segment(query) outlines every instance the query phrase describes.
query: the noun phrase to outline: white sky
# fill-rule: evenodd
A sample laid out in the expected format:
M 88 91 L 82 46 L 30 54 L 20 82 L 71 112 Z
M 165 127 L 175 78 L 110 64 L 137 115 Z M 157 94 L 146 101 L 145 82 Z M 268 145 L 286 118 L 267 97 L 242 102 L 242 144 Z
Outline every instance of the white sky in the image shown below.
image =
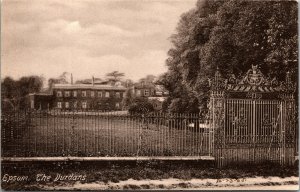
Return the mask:
M 74 80 L 88 78 L 92 76 L 103 78 L 105 74 L 114 70 L 124 72 L 127 78 L 137 80 L 149 74 L 158 75 L 166 71 L 165 60 L 167 56 L 167 52 L 171 46 L 168 37 L 174 33 L 181 14 L 196 6 L 196 0 L 4 0 L 1 4 L 1 77 L 10 76 L 16 78 L 27 75 L 42 75 L 46 78 L 57 77 L 65 71 L 73 73 Z

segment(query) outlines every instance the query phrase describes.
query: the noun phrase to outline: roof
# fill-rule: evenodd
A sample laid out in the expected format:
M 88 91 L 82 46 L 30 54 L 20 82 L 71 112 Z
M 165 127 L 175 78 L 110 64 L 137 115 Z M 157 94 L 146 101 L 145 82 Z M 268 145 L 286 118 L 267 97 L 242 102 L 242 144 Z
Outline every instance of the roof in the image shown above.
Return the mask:
M 93 82 L 93 80 L 91 79 L 86 79 L 84 80 L 80 80 L 75 82 L 75 84 L 92 84 Z M 94 82 L 94 84 L 107 84 L 110 82 L 108 81 L 99 79 L 95 79 Z M 77 82 L 79 83 L 76 83 Z
M 41 92 L 39 93 L 30 93 L 27 95 L 32 95 L 45 96 L 52 96 L 52 94 L 51 93 L 47 93 Z
M 152 83 L 147 83 L 143 84 L 141 83 L 137 83 L 133 85 L 135 86 L 134 87 L 137 89 L 143 89 L 147 88 L 145 89 L 149 88 L 147 89 L 151 88 L 155 89 L 157 91 L 165 92 L 167 91 L 164 87 L 163 85 L 159 85 Z
M 120 85 L 118 86 L 107 85 L 91 84 L 54 84 L 52 88 L 55 89 L 85 89 L 102 90 L 124 90 L 125 92 L 126 88 L 125 87 Z
M 140 89 L 144 89 L 147 88 L 145 89 L 151 88 L 155 88 L 155 85 L 153 83 L 149 83 L 145 82 L 147 83 L 135 83 L 134 86 L 135 88 Z

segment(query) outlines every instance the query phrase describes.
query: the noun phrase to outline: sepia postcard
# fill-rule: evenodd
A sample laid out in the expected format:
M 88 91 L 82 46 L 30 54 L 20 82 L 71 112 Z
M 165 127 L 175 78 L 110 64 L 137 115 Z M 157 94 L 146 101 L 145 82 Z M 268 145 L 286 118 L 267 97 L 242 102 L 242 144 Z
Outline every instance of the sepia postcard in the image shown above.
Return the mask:
M 1 0 L 1 190 L 10 191 L 145 190 L 288 190 L 297 191 L 299 187 L 298 44 L 298 1 L 206 0 Z

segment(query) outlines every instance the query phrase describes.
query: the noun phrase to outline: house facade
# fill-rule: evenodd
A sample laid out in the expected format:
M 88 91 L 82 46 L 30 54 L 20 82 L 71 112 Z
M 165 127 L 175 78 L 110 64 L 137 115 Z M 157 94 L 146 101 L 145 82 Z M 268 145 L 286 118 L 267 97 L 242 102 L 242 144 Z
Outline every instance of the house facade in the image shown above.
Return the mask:
M 139 83 L 134 84 L 133 89 L 134 95 L 137 97 L 166 97 L 170 94 L 169 93 L 163 86 L 154 84 L 155 83 L 141 82 Z
M 28 95 L 28 100 L 27 104 L 28 108 L 40 110 L 50 109 L 69 110 L 99 110 L 112 111 L 123 110 L 123 99 L 125 95 L 125 90 L 130 89 L 135 97 L 143 97 L 148 99 L 148 100 L 153 106 L 155 110 L 160 111 L 162 108 L 162 104 L 169 94 L 162 86 L 151 83 L 140 82 L 135 84 L 131 87 L 127 88 L 118 82 L 113 84 L 108 82 L 98 81 L 100 82 L 95 81 L 93 77 L 90 81 L 86 81 L 78 83 L 73 83 L 71 78 L 71 83 L 57 84 L 51 84 L 50 90 L 46 93 L 34 93 Z
M 153 108 L 157 111 L 163 110 L 162 109 L 162 105 L 169 95 L 169 93 L 163 86 L 154 84 L 155 83 L 143 82 L 139 82 L 141 83 L 136 83 L 133 87 L 133 95 L 136 97 L 142 97 L 147 98 L 149 102 L 153 105 Z
M 86 110 L 90 109 L 95 110 L 122 110 L 122 101 L 126 88 L 122 86 L 118 85 L 98 84 L 54 84 L 52 87 L 53 100 L 53 104 L 54 108 L 58 109 L 69 110 Z

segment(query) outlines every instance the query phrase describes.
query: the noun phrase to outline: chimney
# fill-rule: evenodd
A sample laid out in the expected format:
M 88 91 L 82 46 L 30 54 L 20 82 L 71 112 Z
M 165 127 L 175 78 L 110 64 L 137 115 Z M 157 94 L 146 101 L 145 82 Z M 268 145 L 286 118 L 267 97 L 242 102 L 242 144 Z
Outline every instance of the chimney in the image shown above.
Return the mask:
M 94 87 L 94 76 L 92 76 L 92 84 Z
M 73 84 L 73 76 L 71 72 L 71 84 Z

